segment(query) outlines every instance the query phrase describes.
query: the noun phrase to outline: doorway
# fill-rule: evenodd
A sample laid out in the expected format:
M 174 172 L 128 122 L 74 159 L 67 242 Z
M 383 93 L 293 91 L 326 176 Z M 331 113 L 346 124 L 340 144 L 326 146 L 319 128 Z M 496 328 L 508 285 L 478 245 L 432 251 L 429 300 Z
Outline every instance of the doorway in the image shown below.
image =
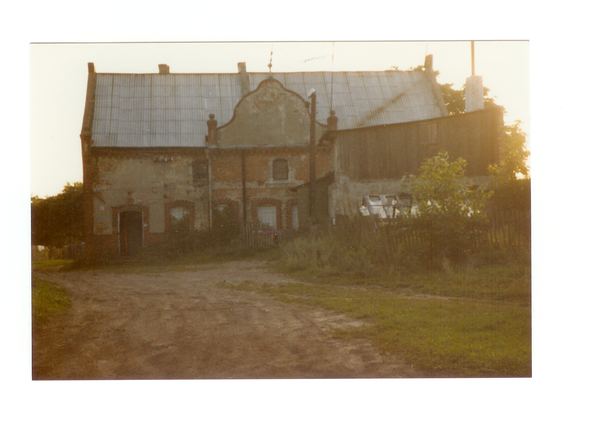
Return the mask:
M 143 214 L 139 211 L 124 211 L 119 213 L 120 252 L 121 256 L 134 256 L 143 245 Z

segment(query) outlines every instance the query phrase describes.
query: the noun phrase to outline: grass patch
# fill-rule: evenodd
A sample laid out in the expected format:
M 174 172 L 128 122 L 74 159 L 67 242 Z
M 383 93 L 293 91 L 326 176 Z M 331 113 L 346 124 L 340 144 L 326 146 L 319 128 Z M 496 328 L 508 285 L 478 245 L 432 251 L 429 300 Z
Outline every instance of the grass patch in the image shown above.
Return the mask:
M 301 269 L 290 268 L 283 259 L 272 263 L 272 268 L 307 283 L 318 284 L 327 284 L 343 286 L 371 286 L 389 289 L 408 289 L 414 293 L 464 298 L 491 300 L 507 300 L 527 304 L 531 303 L 531 267 L 527 264 L 508 264 L 486 265 L 478 267 L 463 266 L 450 270 L 404 270 L 394 269 L 370 275 L 338 272 L 327 267 L 313 267 Z
M 32 280 L 32 314 L 34 322 L 42 322 L 55 315 L 59 314 L 71 306 L 71 300 L 70 295 L 67 290 L 39 276 L 34 274 Z
M 39 261 L 32 261 L 32 268 L 36 270 L 54 269 L 58 269 L 70 266 L 74 262 L 71 260 L 43 260 Z
M 400 355 L 416 367 L 426 371 L 450 373 L 457 376 L 531 377 L 531 316 L 529 307 L 518 303 L 464 299 L 422 298 L 407 296 L 388 289 L 371 289 L 295 282 L 274 285 L 245 282 L 234 288 L 261 292 L 281 301 L 306 304 L 344 313 L 352 317 L 366 319 L 369 323 L 360 328 L 339 332 L 335 335 L 341 338 L 363 337 L 371 339 L 381 350 Z

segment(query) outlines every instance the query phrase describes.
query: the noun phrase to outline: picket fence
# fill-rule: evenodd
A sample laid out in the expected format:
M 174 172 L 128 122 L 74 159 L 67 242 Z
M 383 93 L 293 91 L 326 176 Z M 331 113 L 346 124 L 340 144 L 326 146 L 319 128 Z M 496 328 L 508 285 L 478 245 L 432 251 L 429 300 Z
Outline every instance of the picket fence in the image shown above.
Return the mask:
M 282 245 L 291 241 L 300 235 L 302 233 L 297 230 L 276 230 L 271 228 L 267 228 L 252 224 L 246 224 L 242 230 L 245 248 L 257 250 L 281 246 Z

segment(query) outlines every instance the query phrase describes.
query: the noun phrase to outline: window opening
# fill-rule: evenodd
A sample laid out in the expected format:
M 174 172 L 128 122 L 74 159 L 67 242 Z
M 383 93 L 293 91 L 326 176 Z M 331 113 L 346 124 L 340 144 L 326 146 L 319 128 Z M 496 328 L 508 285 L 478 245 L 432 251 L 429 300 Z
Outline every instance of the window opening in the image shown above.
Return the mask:
M 277 229 L 277 209 L 276 205 L 264 204 L 266 205 L 259 205 L 257 208 L 257 216 L 260 229 Z
M 278 159 L 273 161 L 273 180 L 288 180 L 288 164 L 287 160 L 283 159 Z
M 195 160 L 192 165 L 193 180 L 193 184 L 196 185 L 202 184 L 207 182 L 208 178 L 208 162 L 205 160 Z
M 173 233 L 188 231 L 190 227 L 189 211 L 187 207 L 181 206 L 170 208 L 170 231 Z

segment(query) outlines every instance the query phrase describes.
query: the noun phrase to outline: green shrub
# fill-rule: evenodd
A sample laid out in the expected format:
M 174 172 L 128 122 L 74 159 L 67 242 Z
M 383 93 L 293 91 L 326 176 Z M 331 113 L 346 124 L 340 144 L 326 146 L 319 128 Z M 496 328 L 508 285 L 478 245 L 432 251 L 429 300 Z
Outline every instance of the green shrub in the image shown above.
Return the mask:
M 420 252 L 422 262 L 431 267 L 439 267 L 445 259 L 455 264 L 465 263 L 470 253 L 483 238 L 488 221 L 484 211 L 486 202 L 493 194 L 483 186 L 474 187 L 465 176 L 466 161 L 461 158 L 451 162 L 447 152 L 441 152 L 436 156 L 424 161 L 419 170 L 419 175 L 410 178 L 412 192 L 414 196 L 416 216 L 410 219 L 411 227 L 424 242 L 424 247 Z

